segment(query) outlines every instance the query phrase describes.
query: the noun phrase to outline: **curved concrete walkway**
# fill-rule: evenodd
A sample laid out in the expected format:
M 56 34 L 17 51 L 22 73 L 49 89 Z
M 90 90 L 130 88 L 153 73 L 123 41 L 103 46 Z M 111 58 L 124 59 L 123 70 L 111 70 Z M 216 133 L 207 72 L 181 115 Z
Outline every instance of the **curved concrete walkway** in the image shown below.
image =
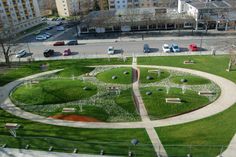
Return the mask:
M 144 128 L 153 127 L 168 126 L 172 125 L 181 124 L 201 119 L 212 116 L 225 110 L 234 105 L 236 101 L 235 92 L 236 94 L 236 86 L 233 82 L 222 77 L 211 74 L 204 72 L 193 70 L 180 68 L 160 66 L 151 66 L 141 65 L 138 67 L 155 68 L 160 68 L 165 69 L 176 70 L 189 73 L 203 77 L 204 77 L 213 81 L 221 88 L 221 94 L 219 98 L 214 102 L 205 107 L 195 111 L 178 116 L 170 118 L 159 120 L 144 122 L 135 122 L 113 123 L 91 122 L 92 123 L 80 122 L 76 122 L 60 120 L 48 118 L 30 113 L 22 110 L 14 105 L 11 101 L 8 96 L 13 89 L 20 84 L 27 80 L 30 80 L 38 77 L 55 73 L 61 70 L 56 70 L 42 73 L 23 78 L 12 82 L 2 87 L 0 94 L 0 98 L 1 108 L 10 113 L 19 117 L 33 121 L 42 123 L 55 125 L 62 126 L 74 127 L 83 128 Z M 112 66 L 115 67 L 131 67 L 131 65 L 127 66 L 122 65 Z
M 223 153 L 218 156 L 219 157 L 235 157 L 236 155 L 235 156 L 236 152 L 236 134 L 235 134 L 230 143 L 228 147 Z

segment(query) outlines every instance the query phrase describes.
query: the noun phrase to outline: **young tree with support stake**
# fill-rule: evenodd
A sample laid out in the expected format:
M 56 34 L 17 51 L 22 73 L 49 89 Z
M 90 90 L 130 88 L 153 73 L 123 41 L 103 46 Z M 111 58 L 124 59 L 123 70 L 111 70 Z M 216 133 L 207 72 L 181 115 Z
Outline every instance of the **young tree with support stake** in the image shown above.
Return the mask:
M 229 52 L 229 57 L 230 57 L 227 71 L 229 72 L 233 69 L 231 68 L 236 65 L 236 52 L 235 48 L 232 48 Z

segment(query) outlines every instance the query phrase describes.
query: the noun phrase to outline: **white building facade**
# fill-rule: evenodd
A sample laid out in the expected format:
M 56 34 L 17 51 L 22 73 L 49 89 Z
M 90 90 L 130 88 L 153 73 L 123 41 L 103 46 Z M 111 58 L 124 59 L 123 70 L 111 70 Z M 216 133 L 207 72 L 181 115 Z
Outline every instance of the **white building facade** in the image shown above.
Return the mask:
M 42 23 L 38 4 L 37 0 L 0 0 L 0 12 L 1 28 L 12 26 L 10 27 L 14 27 L 15 32 L 20 32 L 35 26 L 41 23 Z
M 196 23 L 196 30 L 198 30 L 200 25 L 200 27 L 208 27 L 211 29 L 219 29 L 224 30 L 235 29 L 236 14 L 236 10 L 235 5 L 231 4 L 232 0 L 178 0 L 178 13 L 183 14 L 187 14 L 191 16 L 195 19 Z M 231 25 L 231 27 L 228 26 Z M 206 29 L 208 28 L 203 28 Z
M 109 9 L 112 10 L 126 9 L 129 8 L 146 8 L 157 7 L 158 5 L 158 0 L 109 0 Z
M 79 0 L 56 0 L 56 4 L 59 16 L 63 17 L 67 17 L 75 15 L 79 12 Z

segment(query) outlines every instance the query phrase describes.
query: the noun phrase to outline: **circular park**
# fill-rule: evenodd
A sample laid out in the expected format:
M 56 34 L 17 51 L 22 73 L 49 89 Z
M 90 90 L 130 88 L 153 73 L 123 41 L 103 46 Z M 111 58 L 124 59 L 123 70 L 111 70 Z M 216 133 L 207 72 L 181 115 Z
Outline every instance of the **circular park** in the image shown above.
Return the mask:
M 214 135 L 220 133 L 227 132 L 224 128 L 220 129 L 216 123 L 216 118 L 219 122 L 223 117 L 224 112 L 232 114 L 228 108 L 231 108 L 236 100 L 232 93 L 236 91 L 236 85 L 231 81 L 221 76 L 207 72 L 196 70 L 195 65 L 185 65 L 181 68 L 177 68 L 169 66 L 159 66 L 151 62 L 146 66 L 144 61 L 137 65 L 133 64 L 123 65 L 119 62 L 115 65 L 111 65 L 103 64 L 80 66 L 69 64 L 66 67 L 56 64 L 55 68 L 49 68 L 49 69 L 21 77 L 17 80 L 10 82 L 4 86 L 5 93 L 3 93 L 4 101 L 1 106 L 2 110 L 0 111 L 4 116 L 9 117 L 14 120 L 9 122 L 3 121 L 2 122 L 6 129 L 4 133 L 3 139 L 5 146 L 11 145 L 15 148 L 23 145 L 28 148 L 53 151 L 74 152 L 93 154 L 106 154 L 110 155 L 114 152 L 127 150 L 127 155 L 137 153 L 136 156 L 154 156 L 158 153 L 172 155 L 176 154 L 181 155 L 186 155 L 186 147 L 181 147 L 178 151 L 167 146 L 173 139 L 175 144 L 184 144 L 197 140 L 195 144 L 200 143 L 207 144 L 208 141 L 204 141 L 203 136 L 208 137 L 207 133 L 201 133 L 201 129 L 205 130 Z M 33 137 L 40 136 L 34 132 L 31 131 L 39 127 L 40 125 L 44 131 L 40 131 L 43 138 L 29 138 L 28 135 Z M 200 154 L 208 154 L 208 150 L 194 148 L 191 153 Z M 9 133 L 15 137 L 9 137 L 8 132 L 13 126 L 19 128 L 17 134 L 12 129 Z M 158 148 L 151 144 L 158 138 Z M 186 136 L 189 134 L 193 134 L 190 142 Z M 63 150 L 59 150 L 65 146 L 71 149 Z M 212 155 L 217 155 L 219 151 L 213 151 Z M 213 132 L 214 128 L 219 128 L 216 133 Z M 226 143 L 232 138 L 227 136 Z M 111 139 L 115 141 L 114 143 L 108 143 Z M 121 141 L 128 143 L 124 145 Z M 19 139 L 24 140 L 19 143 Z M 200 64 L 201 60 L 196 63 Z

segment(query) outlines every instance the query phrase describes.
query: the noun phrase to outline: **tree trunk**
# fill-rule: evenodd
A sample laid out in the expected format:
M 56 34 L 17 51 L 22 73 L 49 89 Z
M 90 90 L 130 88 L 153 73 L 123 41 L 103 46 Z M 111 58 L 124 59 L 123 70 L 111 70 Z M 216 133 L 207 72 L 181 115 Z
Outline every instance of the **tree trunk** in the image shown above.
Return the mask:
M 6 65 L 10 68 L 11 66 L 10 57 L 7 55 L 5 55 L 5 61 Z

